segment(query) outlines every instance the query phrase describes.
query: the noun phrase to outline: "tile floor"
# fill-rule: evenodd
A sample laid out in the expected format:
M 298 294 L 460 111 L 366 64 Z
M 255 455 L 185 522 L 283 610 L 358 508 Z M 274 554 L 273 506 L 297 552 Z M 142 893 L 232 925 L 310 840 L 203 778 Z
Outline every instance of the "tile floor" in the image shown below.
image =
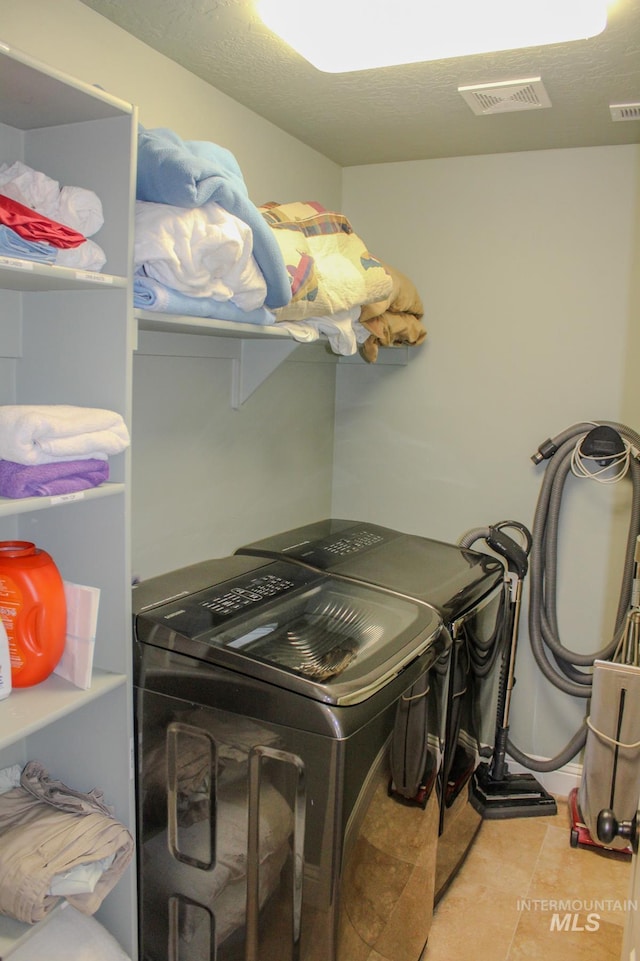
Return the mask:
M 424 961 L 530 961 L 543 958 L 547 961 L 620 961 L 625 915 L 612 901 L 629 901 L 631 861 L 592 849 L 571 847 L 569 841 L 570 824 L 567 803 L 559 799 L 556 816 L 487 821 L 483 823 L 463 866 L 436 908 Z M 558 923 L 564 921 L 565 905 L 557 913 L 548 901 L 573 901 L 571 908 L 582 908 L 569 921 L 574 930 L 558 929 Z M 597 910 L 598 918 L 587 918 L 592 900 L 607 901 L 606 910 Z

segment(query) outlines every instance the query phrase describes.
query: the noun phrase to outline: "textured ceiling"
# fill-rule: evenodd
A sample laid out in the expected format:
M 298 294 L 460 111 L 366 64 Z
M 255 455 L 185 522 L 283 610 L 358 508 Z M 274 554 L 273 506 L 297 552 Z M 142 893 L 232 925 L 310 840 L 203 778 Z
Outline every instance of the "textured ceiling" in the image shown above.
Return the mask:
M 274 37 L 256 16 L 253 0 L 82 0 L 87 6 L 342 166 L 489 153 L 640 142 L 640 120 L 612 122 L 608 104 L 640 102 L 640 1 L 616 0 L 610 5 L 608 29 L 597 38 L 547 47 L 344 74 L 322 74 Z M 456 89 L 462 85 L 512 80 L 541 76 L 553 107 L 476 117 Z

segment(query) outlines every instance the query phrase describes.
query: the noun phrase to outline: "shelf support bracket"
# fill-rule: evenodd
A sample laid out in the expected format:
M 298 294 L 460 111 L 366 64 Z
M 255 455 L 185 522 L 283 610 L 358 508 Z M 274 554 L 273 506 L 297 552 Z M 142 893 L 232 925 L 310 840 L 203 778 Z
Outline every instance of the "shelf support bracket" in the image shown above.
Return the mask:
M 238 354 L 233 360 L 231 395 L 231 407 L 237 411 L 243 404 L 299 345 L 296 341 L 284 340 L 271 341 L 247 339 L 240 341 Z

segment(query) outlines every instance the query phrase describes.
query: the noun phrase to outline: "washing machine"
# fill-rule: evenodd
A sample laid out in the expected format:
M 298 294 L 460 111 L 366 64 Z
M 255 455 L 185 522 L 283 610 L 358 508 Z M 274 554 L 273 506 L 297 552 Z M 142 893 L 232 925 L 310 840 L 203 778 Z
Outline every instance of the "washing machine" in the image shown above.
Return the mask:
M 145 961 L 418 961 L 427 942 L 433 909 L 440 806 L 434 784 L 416 804 L 393 788 L 394 738 L 407 711 L 436 697 L 430 675 L 446 656 L 451 641 L 439 615 L 429 607 L 386 590 L 345 580 L 289 561 L 236 556 L 201 563 L 141 582 L 133 591 L 137 776 L 140 957 Z
M 453 642 L 448 673 L 441 671 L 440 682 L 448 684 L 438 780 L 441 801 L 436 888 L 436 901 L 441 897 L 463 861 L 481 823 L 481 817 L 469 800 L 470 778 L 481 759 L 490 755 L 494 744 L 500 667 L 505 651 L 505 619 L 508 611 L 504 567 L 500 558 L 454 545 L 356 520 L 330 518 L 269 537 L 241 548 L 238 553 L 269 557 L 279 557 L 358 583 L 383 587 L 394 594 L 429 605 L 439 613 Z

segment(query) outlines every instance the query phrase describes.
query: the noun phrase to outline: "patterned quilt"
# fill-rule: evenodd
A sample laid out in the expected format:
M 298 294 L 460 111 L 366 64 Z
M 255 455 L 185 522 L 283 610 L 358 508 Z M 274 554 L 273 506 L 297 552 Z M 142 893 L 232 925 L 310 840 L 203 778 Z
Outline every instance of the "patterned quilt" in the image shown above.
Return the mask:
M 286 204 L 268 203 L 259 208 L 274 236 L 282 254 L 290 278 L 291 300 L 289 304 L 275 311 L 276 320 L 298 320 L 329 315 L 388 298 L 392 289 L 392 280 L 382 263 L 369 252 L 361 238 L 355 233 L 348 219 L 342 214 L 329 211 L 316 202 L 293 202 Z

